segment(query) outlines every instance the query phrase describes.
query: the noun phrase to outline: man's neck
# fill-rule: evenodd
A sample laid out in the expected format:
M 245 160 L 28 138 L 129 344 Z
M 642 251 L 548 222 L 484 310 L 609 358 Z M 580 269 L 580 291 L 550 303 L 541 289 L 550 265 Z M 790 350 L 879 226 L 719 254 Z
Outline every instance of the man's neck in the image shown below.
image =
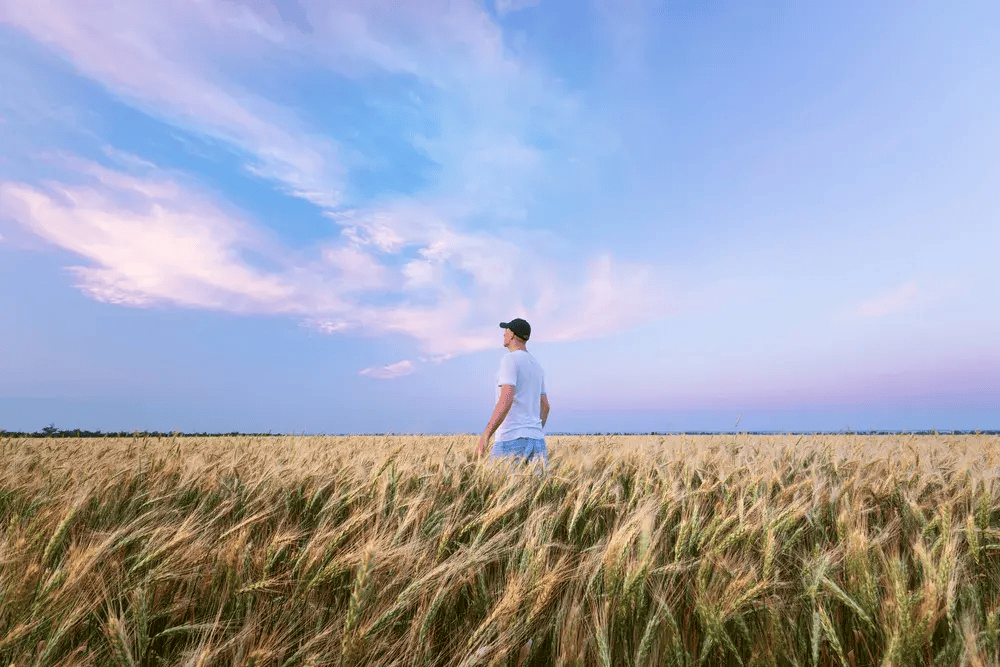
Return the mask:
M 508 348 L 510 352 L 519 351 L 527 351 L 525 346 L 517 347 L 519 346 L 513 346 L 513 345 Z

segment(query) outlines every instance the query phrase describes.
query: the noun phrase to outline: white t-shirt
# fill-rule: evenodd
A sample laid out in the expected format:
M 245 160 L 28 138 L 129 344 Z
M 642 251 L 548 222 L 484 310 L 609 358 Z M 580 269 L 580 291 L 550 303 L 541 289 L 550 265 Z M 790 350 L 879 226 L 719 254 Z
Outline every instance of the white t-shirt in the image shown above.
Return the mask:
M 543 439 L 541 412 L 541 395 L 546 394 L 543 371 L 537 360 L 525 350 L 516 350 L 503 355 L 497 376 L 496 401 L 500 399 L 501 385 L 514 385 L 514 399 L 509 411 L 495 433 L 495 441 L 505 441 L 523 437 Z

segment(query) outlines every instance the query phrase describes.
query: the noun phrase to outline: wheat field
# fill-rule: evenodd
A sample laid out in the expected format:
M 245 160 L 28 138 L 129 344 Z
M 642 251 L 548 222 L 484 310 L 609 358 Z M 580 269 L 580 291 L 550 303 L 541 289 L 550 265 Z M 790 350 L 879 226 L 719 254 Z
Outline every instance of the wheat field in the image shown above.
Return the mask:
M 190 665 L 533 665 L 996 665 L 1000 656 L 1000 439 L 995 436 L 738 436 L 548 436 L 549 467 L 508 467 L 474 457 L 476 436 L 228 437 L 214 438 L 0 439 L 0 665 Z

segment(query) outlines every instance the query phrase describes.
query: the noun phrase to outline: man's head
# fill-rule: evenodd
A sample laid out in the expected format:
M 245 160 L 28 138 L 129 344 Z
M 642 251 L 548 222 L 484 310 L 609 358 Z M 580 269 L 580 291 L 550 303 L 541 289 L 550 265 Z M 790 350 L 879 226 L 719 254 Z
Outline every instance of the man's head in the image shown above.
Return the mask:
M 523 319 L 518 318 L 510 321 L 500 323 L 500 327 L 504 329 L 504 347 L 512 351 L 515 349 L 525 349 L 525 344 L 530 337 L 531 331 L 530 325 Z

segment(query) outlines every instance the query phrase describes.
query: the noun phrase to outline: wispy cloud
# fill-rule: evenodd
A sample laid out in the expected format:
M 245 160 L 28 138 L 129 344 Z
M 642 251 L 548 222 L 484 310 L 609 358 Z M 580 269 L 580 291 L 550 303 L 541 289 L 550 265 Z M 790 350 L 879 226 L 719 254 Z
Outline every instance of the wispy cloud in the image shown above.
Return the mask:
M 0 22 L 15 26 L 64 56 L 72 65 L 130 104 L 178 126 L 223 141 L 248 158 L 247 169 L 326 209 L 342 204 L 345 170 L 340 144 L 317 127 L 300 119 L 279 96 L 266 94 L 248 80 L 247 71 L 257 61 L 280 63 L 289 80 L 322 66 L 337 75 L 361 81 L 377 72 L 414 77 L 435 99 L 418 102 L 418 107 L 442 120 L 434 136 L 418 134 L 410 140 L 442 168 L 435 191 L 519 216 L 526 190 L 550 174 L 553 163 L 565 170 L 565 154 L 553 159 L 536 149 L 528 135 L 558 144 L 569 153 L 600 151 L 599 137 L 572 96 L 551 77 L 509 54 L 502 31 L 480 2 L 442 0 L 414 3 L 301 0 L 296 22 L 289 22 L 269 3 L 222 3 L 183 1 L 162 5 L 134 0 L 91 6 L 69 0 L 13 1 L 0 5 Z
M 26 229 L 92 263 L 68 268 L 80 289 L 96 300 L 138 307 L 168 306 L 299 317 L 304 325 L 324 333 L 403 334 L 418 342 L 421 364 L 495 347 L 497 314 L 530 318 L 538 341 L 564 341 L 603 336 L 677 312 L 697 300 L 661 268 L 628 262 L 608 254 L 558 262 L 552 250 L 573 243 L 526 225 L 537 196 L 552 184 L 583 183 L 594 157 L 616 149 L 614 141 L 556 79 L 508 51 L 501 29 L 481 2 L 444 0 L 415 3 L 300 0 L 294 20 L 266 3 L 177 2 L 164 6 L 129 0 L 93 8 L 66 0 L 14 1 L 0 6 L 0 19 L 49 46 L 124 101 L 185 131 L 221 140 L 246 159 L 246 168 L 320 207 L 337 229 L 310 248 L 291 251 L 267 231 L 181 175 L 109 150 L 118 169 L 64 156 L 61 168 L 70 175 L 41 182 L 0 182 L 3 208 Z M 440 167 L 433 182 L 416 194 L 346 202 L 342 193 L 348 169 L 337 141 L 252 84 L 246 72 L 256 60 L 286 63 L 289 78 L 319 69 L 357 81 L 384 73 L 412 77 L 429 97 L 416 103 L 439 130 L 406 138 Z M 523 0 L 500 3 L 505 12 L 528 6 Z M 268 260 L 268 270 L 254 264 L 252 255 Z
M 357 0 L 333 4 L 310 0 L 303 3 L 311 23 L 318 26 L 316 39 L 295 41 L 304 52 L 344 76 L 362 80 L 373 71 L 408 77 L 418 83 L 417 108 L 434 119 L 435 131 L 414 133 L 409 139 L 413 146 L 439 166 L 437 177 L 422 195 L 457 203 L 472 211 L 520 221 L 537 193 L 550 186 L 585 175 L 591 157 L 616 149 L 613 139 L 591 118 L 577 96 L 538 64 L 526 61 L 508 48 L 502 28 L 477 0 L 430 0 L 418 3 Z
M 259 176 L 279 182 L 293 194 L 327 207 L 339 204 L 342 174 L 333 142 L 310 132 L 281 106 L 244 90 L 236 81 L 216 73 L 219 68 L 212 64 L 239 41 L 281 41 L 281 36 L 271 31 L 247 9 L 228 3 L 176 2 L 168 5 L 130 1 L 90 6 L 67 0 L 42 0 L 38 3 L 16 0 L 0 5 L 0 21 L 21 29 L 38 41 L 55 49 L 78 69 L 130 103 L 151 114 L 188 129 L 224 141 L 250 159 L 246 168 Z
M 237 312 L 294 312 L 296 288 L 287 278 L 255 270 L 240 258 L 240 249 L 266 254 L 275 250 L 264 234 L 227 214 L 204 195 L 161 174 L 141 177 L 67 157 L 63 164 L 72 165 L 85 182 L 71 185 L 49 182 L 39 187 L 15 182 L 0 183 L 0 201 L 7 214 L 53 245 L 91 260 L 96 266 L 71 266 L 67 270 L 75 276 L 77 287 L 98 301 L 141 307 L 167 304 L 195 308 L 221 309 Z
M 614 150 L 615 142 L 592 120 L 576 98 L 545 71 L 518 58 L 506 47 L 502 30 L 479 1 L 431 0 L 419 3 L 349 0 L 332 4 L 315 0 L 299 0 L 293 22 L 269 3 L 178 1 L 167 6 L 132 0 L 91 7 L 67 0 L 14 0 L 0 6 L 0 22 L 15 26 L 64 56 L 75 67 L 133 106 L 186 130 L 222 140 L 247 159 L 247 169 L 324 208 L 365 203 L 344 201 L 346 170 L 352 161 L 365 162 L 327 132 L 294 113 L 282 96 L 263 91 L 248 74 L 262 61 L 291 81 L 304 80 L 325 68 L 330 74 L 362 82 L 375 75 L 398 75 L 415 81 L 421 94 L 413 93 L 415 110 L 433 120 L 436 131 L 412 133 L 405 139 L 439 166 L 436 178 L 423 195 L 460 202 L 465 208 L 497 218 L 522 220 L 534 194 L 554 184 L 583 180 L 589 167 L 588 157 Z
M 358 247 L 374 253 L 397 253 L 415 247 L 416 258 L 401 266 L 402 289 L 413 297 L 424 296 L 437 304 L 432 307 L 405 306 L 395 309 L 365 309 L 359 314 L 369 328 L 420 335 L 416 332 L 432 330 L 438 333 L 424 342 L 424 350 L 438 354 L 469 352 L 495 345 L 495 321 L 497 310 L 532 318 L 537 341 L 568 341 L 603 336 L 702 305 L 663 268 L 620 261 L 607 252 L 576 267 L 563 267 L 545 255 L 543 243 L 515 243 L 497 234 L 457 231 L 434 209 L 412 202 L 399 201 L 395 205 L 338 218 L 345 235 Z M 468 322 L 486 323 L 473 331 L 468 330 Z
M 408 375 L 414 372 L 415 368 L 413 364 L 408 360 L 404 360 L 396 363 L 381 367 L 373 367 L 364 369 L 359 372 L 360 375 L 371 377 L 377 379 L 394 379 Z
M 862 302 L 855 311 L 856 315 L 862 317 L 881 317 L 892 313 L 904 311 L 912 307 L 917 303 L 920 293 L 916 283 L 910 282 Z
M 0 182 L 0 202 L 4 211 L 26 229 L 54 245 L 88 259 L 92 265 L 69 267 L 78 288 L 95 300 L 135 307 L 174 306 L 249 314 L 298 316 L 307 327 L 329 334 L 356 330 L 368 335 L 403 334 L 418 342 L 422 361 L 440 362 L 453 356 L 495 347 L 497 313 L 530 317 L 539 341 L 564 341 L 603 336 L 689 307 L 692 295 L 681 290 L 661 269 L 618 261 L 607 253 L 592 260 L 582 276 L 530 246 L 521 246 L 492 233 L 457 231 L 434 211 L 413 203 L 351 216 L 340 238 L 321 241 L 317 253 L 293 252 L 276 241 L 268 231 L 253 224 L 180 176 L 112 152 L 122 166 L 116 169 L 68 156 L 55 159 L 74 175 L 68 183 Z M 417 258 L 401 264 L 389 260 L 410 249 Z M 262 257 L 277 269 L 266 270 L 255 266 L 249 257 Z

